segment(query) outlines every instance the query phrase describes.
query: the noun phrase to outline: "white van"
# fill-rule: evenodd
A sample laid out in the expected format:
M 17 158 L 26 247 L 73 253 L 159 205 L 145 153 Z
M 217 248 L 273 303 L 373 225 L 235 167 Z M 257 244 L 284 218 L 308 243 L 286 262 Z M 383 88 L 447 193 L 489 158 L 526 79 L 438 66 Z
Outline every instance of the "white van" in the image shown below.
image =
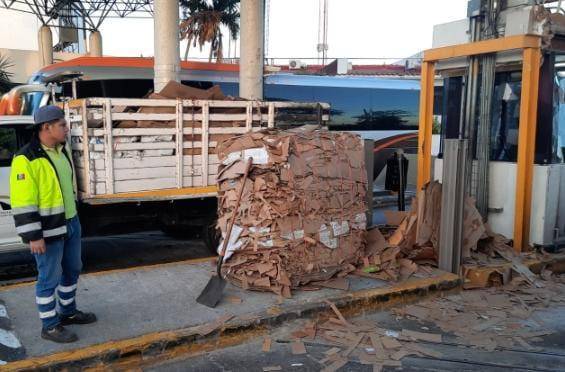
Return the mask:
M 16 232 L 10 206 L 10 199 L 9 180 L 11 161 L 18 149 L 28 142 L 32 131 L 26 129 L 33 124 L 33 118 L 30 116 L 0 116 L 0 253 L 5 252 L 27 249 Z

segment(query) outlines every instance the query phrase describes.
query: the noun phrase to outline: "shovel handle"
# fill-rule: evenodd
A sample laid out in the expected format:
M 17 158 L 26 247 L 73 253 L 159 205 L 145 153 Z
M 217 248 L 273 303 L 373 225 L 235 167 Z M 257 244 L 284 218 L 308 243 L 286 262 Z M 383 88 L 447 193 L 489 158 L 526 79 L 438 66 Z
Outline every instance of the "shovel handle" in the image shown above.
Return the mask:
M 228 225 L 226 236 L 224 239 L 222 247 L 220 254 L 218 267 L 218 271 L 220 271 L 221 265 L 228 243 L 230 239 L 232 230 L 237 214 L 247 178 L 254 159 L 250 157 L 247 162 L 243 177 L 242 183 L 233 213 Z

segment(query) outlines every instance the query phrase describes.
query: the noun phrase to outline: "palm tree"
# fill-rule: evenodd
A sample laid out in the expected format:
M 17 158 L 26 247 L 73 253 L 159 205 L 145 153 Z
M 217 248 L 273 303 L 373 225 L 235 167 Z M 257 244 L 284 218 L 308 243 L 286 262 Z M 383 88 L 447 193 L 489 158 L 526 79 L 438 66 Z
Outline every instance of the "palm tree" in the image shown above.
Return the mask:
M 9 58 L 5 56 L 0 55 L 0 94 L 8 91 L 12 88 L 13 84 L 11 81 L 13 74 L 7 70 L 13 66 L 13 64 Z
M 180 4 L 183 11 L 183 19 L 180 24 L 180 28 L 181 40 L 185 38 L 188 42 L 185 52 L 185 60 L 187 59 L 190 46 L 199 44 L 200 51 L 205 43 L 211 43 L 209 61 L 215 56 L 217 62 L 221 62 L 223 55 L 223 45 L 222 40 L 223 36 L 221 26 L 227 27 L 230 33 L 232 40 L 237 40 L 239 29 L 239 0 L 198 0 L 180 0 Z

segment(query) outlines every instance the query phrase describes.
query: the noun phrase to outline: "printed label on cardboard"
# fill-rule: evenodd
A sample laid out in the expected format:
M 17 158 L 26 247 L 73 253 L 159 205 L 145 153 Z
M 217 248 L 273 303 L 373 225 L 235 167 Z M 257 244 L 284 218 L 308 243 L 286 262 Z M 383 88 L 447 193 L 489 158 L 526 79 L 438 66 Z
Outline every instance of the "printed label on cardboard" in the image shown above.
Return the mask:
M 338 240 L 336 238 L 332 238 L 331 236 L 331 232 L 325 224 L 322 224 L 319 231 L 319 241 L 323 244 L 329 248 L 334 249 L 338 248 L 337 247 Z
M 356 215 L 355 214 L 354 220 L 351 224 L 351 226 L 353 229 L 357 229 L 362 230 L 366 229 L 367 220 L 366 215 L 365 213 L 360 213 Z
M 342 221 L 341 223 L 337 221 L 332 221 L 331 224 L 333 232 L 333 235 L 337 237 L 348 233 L 349 231 L 349 225 L 347 221 Z

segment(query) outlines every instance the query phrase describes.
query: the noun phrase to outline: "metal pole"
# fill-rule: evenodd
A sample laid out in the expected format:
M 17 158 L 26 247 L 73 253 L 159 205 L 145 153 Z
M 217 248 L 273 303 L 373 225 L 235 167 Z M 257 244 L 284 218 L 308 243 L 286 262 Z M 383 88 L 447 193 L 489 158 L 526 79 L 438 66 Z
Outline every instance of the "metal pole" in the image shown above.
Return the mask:
M 542 54 L 539 48 L 526 48 L 523 52 L 522 81 L 518 142 L 517 169 L 515 210 L 514 229 L 514 247 L 516 251 L 520 252 L 529 245 L 530 220 L 531 208 L 532 187 L 536 132 L 537 126 L 537 110 L 540 66 Z
M 180 56 L 179 33 L 179 0 L 154 0 L 154 91 L 160 91 L 170 80 L 180 82 Z
M 405 188 L 406 182 L 405 175 L 404 162 L 405 158 L 402 150 L 399 150 L 397 154 L 399 166 L 399 181 L 398 204 L 398 211 L 405 211 Z
M 457 139 L 445 139 L 445 147 L 443 163 L 442 199 L 441 210 L 440 238 L 439 259 L 439 269 L 457 274 L 459 271 L 463 241 L 464 198 L 465 192 L 465 167 L 467 160 L 467 151 L 468 141 Z
M 417 189 L 421 190 L 424 185 L 430 181 L 431 175 L 431 147 L 433 120 L 434 86 L 435 65 L 434 62 L 425 61 L 422 66 L 421 88 L 420 95 L 419 127 L 418 136 L 418 162 Z
M 264 58 L 264 0 L 242 0 L 240 4 L 240 12 L 241 16 L 240 27 L 240 61 L 239 84 L 239 94 L 242 98 L 254 100 L 259 100 L 263 99 L 263 80 Z
M 477 135 L 477 180 L 476 201 L 478 210 L 482 216 L 484 221 L 488 220 L 489 177 L 490 149 L 491 111 L 494 90 L 495 68 L 495 55 L 486 55 L 482 57 L 483 62 L 482 71 L 479 123 Z
M 374 141 L 369 139 L 364 139 L 364 145 L 365 163 L 367 178 L 367 188 L 366 201 L 368 209 L 366 214 L 367 218 L 367 227 L 372 226 L 373 218 L 373 199 L 374 165 Z

